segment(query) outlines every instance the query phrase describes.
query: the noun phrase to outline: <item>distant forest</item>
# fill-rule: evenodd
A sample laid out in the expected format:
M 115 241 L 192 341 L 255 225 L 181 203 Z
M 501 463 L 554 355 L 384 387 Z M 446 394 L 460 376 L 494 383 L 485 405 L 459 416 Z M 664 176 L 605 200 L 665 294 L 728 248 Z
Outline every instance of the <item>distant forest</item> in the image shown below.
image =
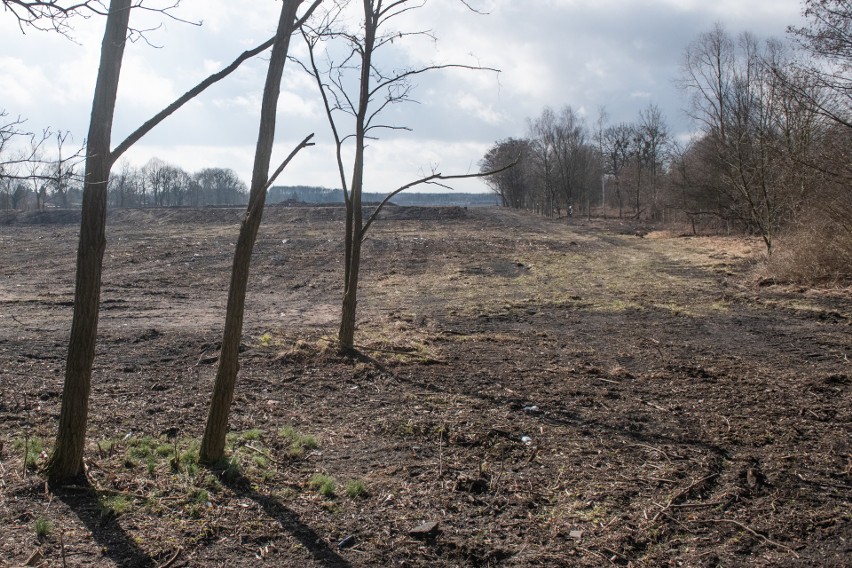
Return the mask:
M 123 161 L 111 174 L 108 186 L 108 204 L 110 208 L 167 207 L 242 206 L 248 202 L 248 188 L 233 170 L 220 168 L 208 168 L 192 173 L 154 157 L 143 166 L 137 168 Z M 82 200 L 82 178 L 75 162 L 56 164 L 27 180 L 0 176 L 0 210 L 39 210 L 49 208 L 80 208 Z M 499 196 L 494 193 L 448 193 L 401 193 L 393 198 L 392 203 L 398 205 L 437 206 L 491 206 L 499 204 Z M 273 186 L 268 192 L 267 203 L 344 204 L 343 190 L 303 186 Z M 379 193 L 363 193 L 363 203 L 378 203 L 386 196 Z
M 492 193 L 407 193 L 403 192 L 395 196 L 391 202 L 397 205 L 408 206 L 491 206 L 499 204 L 499 197 Z M 344 204 L 343 190 L 339 189 L 332 189 L 320 187 L 296 186 L 272 186 L 268 192 L 267 203 L 278 203 L 287 202 L 311 204 Z M 362 198 L 364 203 L 377 203 L 384 199 L 385 194 L 364 192 Z

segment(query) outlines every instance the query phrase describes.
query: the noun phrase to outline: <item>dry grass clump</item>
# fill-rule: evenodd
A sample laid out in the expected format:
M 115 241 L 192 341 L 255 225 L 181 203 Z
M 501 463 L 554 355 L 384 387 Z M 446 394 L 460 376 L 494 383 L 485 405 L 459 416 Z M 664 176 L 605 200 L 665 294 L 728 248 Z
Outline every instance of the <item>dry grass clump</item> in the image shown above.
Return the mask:
M 792 282 L 804 284 L 837 284 L 852 280 L 852 227 L 830 218 L 819 219 L 815 215 L 813 220 L 802 224 L 796 231 L 779 240 L 775 252 L 769 260 L 766 267 L 768 275 L 778 281 Z

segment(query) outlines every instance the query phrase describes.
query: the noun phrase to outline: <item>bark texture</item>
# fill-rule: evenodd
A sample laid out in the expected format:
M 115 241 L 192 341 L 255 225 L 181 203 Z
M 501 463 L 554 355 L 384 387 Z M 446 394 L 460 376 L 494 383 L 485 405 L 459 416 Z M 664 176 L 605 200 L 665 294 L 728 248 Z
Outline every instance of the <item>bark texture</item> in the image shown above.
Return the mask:
M 46 467 L 49 480 L 56 482 L 75 477 L 83 473 L 83 452 L 85 443 L 91 375 L 96 343 L 103 257 L 106 243 L 105 235 L 107 196 L 107 184 L 112 164 L 110 152 L 111 131 L 131 7 L 131 0 L 111 0 L 102 46 L 87 143 L 87 154 L 81 225 L 77 256 L 74 311 L 66 365 L 64 386 L 57 438 L 51 457 Z
M 296 10 L 303 0 L 285 0 L 282 7 L 275 41 L 273 45 L 263 97 L 260 124 L 247 211 L 241 224 L 233 262 L 222 344 L 215 383 L 199 457 L 204 464 L 215 464 L 223 458 L 230 410 L 239 368 L 239 349 L 242 331 L 246 293 L 252 252 L 261 221 L 271 160 L 281 79 L 287 58 L 291 36 L 296 24 Z

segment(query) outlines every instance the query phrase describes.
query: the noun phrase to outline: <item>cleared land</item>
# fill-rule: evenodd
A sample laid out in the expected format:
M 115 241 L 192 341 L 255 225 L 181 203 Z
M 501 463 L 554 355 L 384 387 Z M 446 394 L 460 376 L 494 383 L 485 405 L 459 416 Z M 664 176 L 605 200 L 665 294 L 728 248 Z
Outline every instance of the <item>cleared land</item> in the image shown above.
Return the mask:
M 0 240 L 0 564 L 63 566 L 488 566 L 846 566 L 852 559 L 852 450 L 850 446 L 852 301 L 849 290 L 803 289 L 757 281 L 751 270 L 761 245 L 738 238 L 673 236 L 609 221 L 552 221 L 501 209 L 393 208 L 366 243 L 357 342 L 365 358 L 343 359 L 332 348 L 340 299 L 342 214 L 338 208 L 268 208 L 257 245 L 247 305 L 242 368 L 232 409 L 231 466 L 215 473 L 197 466 L 197 448 L 214 376 L 232 254 L 241 210 L 114 211 L 110 216 L 87 456 L 89 483 L 51 492 L 37 470 L 56 428 L 73 297 L 74 215 L 60 212 L 2 217 Z

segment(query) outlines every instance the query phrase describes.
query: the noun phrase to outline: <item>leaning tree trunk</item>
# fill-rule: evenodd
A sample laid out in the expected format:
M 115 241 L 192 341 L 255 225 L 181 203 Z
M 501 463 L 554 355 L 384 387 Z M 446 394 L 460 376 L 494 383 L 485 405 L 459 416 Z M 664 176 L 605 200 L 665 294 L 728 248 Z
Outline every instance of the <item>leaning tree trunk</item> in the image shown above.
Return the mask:
M 203 463 L 214 464 L 223 458 L 229 414 L 239 367 L 239 349 L 241 338 L 246 294 L 251 256 L 261 220 L 265 197 L 275 131 L 276 114 L 282 76 L 288 53 L 289 43 L 296 21 L 296 10 L 303 0 L 285 0 L 282 6 L 276 38 L 272 50 L 262 104 L 260 124 L 248 208 L 242 222 L 234 256 L 224 330 L 218 368 L 206 426 L 200 449 L 200 458 Z
M 83 471 L 83 454 L 87 423 L 88 404 L 97 332 L 102 265 L 106 241 L 105 236 L 107 198 L 107 183 L 112 163 L 110 148 L 112 123 L 131 7 L 131 0 L 111 0 L 107 19 L 87 141 L 87 155 L 81 226 L 77 256 L 76 280 L 74 308 L 57 438 L 51 457 L 46 468 L 49 479 L 56 482 L 79 476 Z

